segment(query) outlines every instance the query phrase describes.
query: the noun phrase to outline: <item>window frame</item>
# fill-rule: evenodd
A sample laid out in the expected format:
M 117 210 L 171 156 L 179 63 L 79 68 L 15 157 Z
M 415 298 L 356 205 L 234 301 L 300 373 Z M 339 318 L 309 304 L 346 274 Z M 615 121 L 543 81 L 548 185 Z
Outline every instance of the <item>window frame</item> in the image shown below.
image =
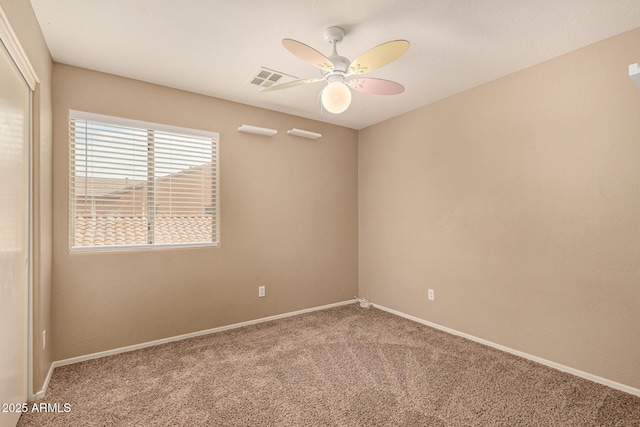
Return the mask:
M 68 214 L 69 236 L 69 253 L 103 252 L 118 251 L 139 251 L 165 249 L 177 249 L 220 246 L 219 171 L 219 133 L 210 131 L 187 128 L 151 122 L 73 110 L 69 110 L 68 123 L 69 138 L 68 142 L 69 154 L 67 193 L 69 197 Z M 212 144 L 212 192 L 215 196 L 211 205 L 206 206 L 212 210 L 212 242 L 172 243 L 155 243 L 124 245 L 75 246 L 75 190 L 72 186 L 71 176 L 75 173 L 74 165 L 75 161 L 74 157 L 76 144 L 72 135 L 72 120 L 83 120 L 110 125 L 142 129 L 186 136 L 210 139 Z

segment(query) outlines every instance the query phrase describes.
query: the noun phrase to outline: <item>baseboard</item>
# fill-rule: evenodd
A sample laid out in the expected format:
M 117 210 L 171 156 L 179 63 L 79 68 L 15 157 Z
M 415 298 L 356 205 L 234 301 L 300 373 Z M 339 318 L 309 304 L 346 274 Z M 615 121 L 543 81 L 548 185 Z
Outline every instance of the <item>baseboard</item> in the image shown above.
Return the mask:
M 312 312 L 355 303 L 358 302 L 355 300 L 349 300 L 340 302 L 281 314 L 252 320 L 205 330 L 180 335 L 138 344 L 90 354 L 66 359 L 53 362 L 51 372 L 53 368 L 104 357 L 120 353 L 133 351 L 144 348 L 201 336 L 261 323 L 285 318 Z M 44 396 L 45 385 L 43 391 L 39 392 Z M 47 379 L 46 385 L 49 385 Z
M 36 401 L 41 399 L 44 398 L 55 367 L 55 362 L 51 364 L 41 390 L 30 396 L 29 397 L 29 401 Z
M 517 350 L 462 332 L 407 314 L 377 304 L 373 304 L 374 307 L 387 312 L 448 333 L 454 335 L 459 336 L 484 345 L 518 356 L 579 377 L 634 395 L 640 396 L 640 389 L 635 388 L 601 377 L 570 367 L 545 359 Z

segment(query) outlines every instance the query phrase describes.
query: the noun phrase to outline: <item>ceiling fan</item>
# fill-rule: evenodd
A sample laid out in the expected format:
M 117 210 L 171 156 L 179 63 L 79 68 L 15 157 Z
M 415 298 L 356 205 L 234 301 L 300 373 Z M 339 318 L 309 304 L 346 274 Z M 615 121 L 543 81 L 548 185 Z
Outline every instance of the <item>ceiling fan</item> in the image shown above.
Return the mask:
M 386 95 L 393 95 L 402 93 L 405 89 L 401 84 L 389 80 L 359 76 L 366 73 L 373 71 L 399 58 L 409 48 L 410 44 L 407 40 L 396 40 L 381 44 L 371 49 L 352 61 L 337 53 L 337 44 L 343 40 L 345 34 L 342 28 L 335 26 L 324 29 L 324 39 L 332 45 L 332 54 L 328 57 L 311 47 L 293 39 L 283 39 L 281 44 L 293 54 L 321 70 L 322 77 L 302 79 L 265 88 L 261 92 L 280 90 L 301 85 L 325 81 L 326 85 L 320 95 L 321 106 L 332 114 L 339 114 L 345 111 L 349 107 L 351 100 L 351 90 L 369 94 Z

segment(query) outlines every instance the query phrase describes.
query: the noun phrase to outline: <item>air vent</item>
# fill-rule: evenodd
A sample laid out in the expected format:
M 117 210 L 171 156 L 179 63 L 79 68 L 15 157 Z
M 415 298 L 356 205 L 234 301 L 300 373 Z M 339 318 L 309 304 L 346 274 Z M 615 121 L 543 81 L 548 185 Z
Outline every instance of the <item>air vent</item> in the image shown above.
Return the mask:
M 249 80 L 250 84 L 266 88 L 276 84 L 286 83 L 297 79 L 297 77 L 288 74 L 263 67 L 261 67 Z

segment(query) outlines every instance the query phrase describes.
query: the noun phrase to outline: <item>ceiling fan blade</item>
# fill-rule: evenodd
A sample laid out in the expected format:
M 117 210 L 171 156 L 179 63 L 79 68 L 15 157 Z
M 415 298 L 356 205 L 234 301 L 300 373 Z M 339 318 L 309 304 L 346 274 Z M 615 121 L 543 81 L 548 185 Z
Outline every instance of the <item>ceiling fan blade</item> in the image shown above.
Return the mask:
M 377 46 L 369 50 L 354 60 L 349 67 L 349 73 L 354 74 L 360 74 L 370 72 L 398 59 L 409 48 L 410 44 L 407 40 L 395 40 Z
M 325 80 L 321 77 L 319 78 L 315 78 L 301 79 L 289 82 L 271 86 L 263 89 L 259 92 L 265 92 L 279 90 L 311 83 Z
M 404 92 L 405 88 L 400 84 L 396 82 L 384 79 L 370 78 L 363 77 L 351 80 L 348 83 L 351 88 L 356 91 L 368 94 L 383 95 L 395 95 Z
M 324 71 L 330 71 L 334 69 L 334 67 L 330 60 L 324 55 L 311 47 L 295 40 L 289 39 L 283 39 L 282 42 L 285 48 L 299 58 Z

